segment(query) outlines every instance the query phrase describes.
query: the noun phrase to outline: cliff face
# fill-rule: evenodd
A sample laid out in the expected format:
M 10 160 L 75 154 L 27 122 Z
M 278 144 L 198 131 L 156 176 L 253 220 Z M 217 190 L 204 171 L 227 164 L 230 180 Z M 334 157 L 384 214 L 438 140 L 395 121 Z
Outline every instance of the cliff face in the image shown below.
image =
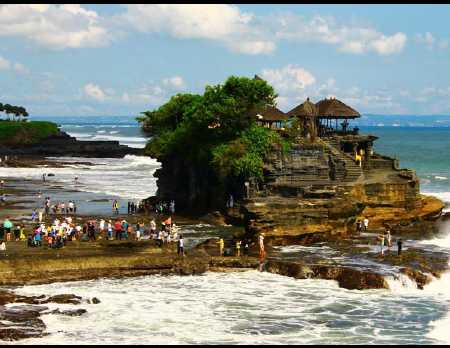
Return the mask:
M 425 230 L 428 221 L 432 221 L 439 217 L 444 205 L 437 199 L 420 195 L 419 180 L 414 171 L 406 169 L 398 169 L 398 165 L 394 159 L 374 154 L 360 167 L 352 158 L 331 141 L 320 140 L 315 144 L 296 144 L 287 155 L 275 149 L 268 158 L 265 167 L 265 179 L 263 185 L 253 186 L 251 190 L 251 197 L 242 204 L 241 211 L 245 219 L 248 232 L 253 236 L 264 231 L 268 242 L 272 244 L 300 243 L 311 238 L 325 238 L 329 235 L 341 234 L 345 235 L 355 230 L 356 219 L 370 218 L 370 229 L 380 229 L 387 225 L 410 225 L 419 230 Z
M 216 209 L 224 205 L 225 194 L 223 186 L 216 181 L 214 174 L 204 168 L 201 168 L 185 162 L 182 158 L 175 157 L 164 159 L 160 168 L 155 172 L 154 176 L 157 177 L 157 184 L 158 188 L 157 195 L 158 199 L 165 201 L 175 200 L 178 211 L 188 212 L 194 214 L 201 214 L 209 210 Z

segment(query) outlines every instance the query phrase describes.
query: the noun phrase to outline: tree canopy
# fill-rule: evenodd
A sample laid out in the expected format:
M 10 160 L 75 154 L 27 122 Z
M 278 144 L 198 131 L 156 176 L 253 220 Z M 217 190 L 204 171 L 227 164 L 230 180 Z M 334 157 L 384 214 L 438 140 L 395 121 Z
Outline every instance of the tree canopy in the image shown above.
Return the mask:
M 138 118 L 144 128 L 152 137 L 146 147 L 146 154 L 156 158 L 161 161 L 174 156 L 181 157 L 193 164 L 212 168 L 219 178 L 235 177 L 246 178 L 261 178 L 264 158 L 272 145 L 276 144 L 283 145 L 283 140 L 279 134 L 272 130 L 257 125 L 255 116 L 258 109 L 266 105 L 275 105 L 276 94 L 272 87 L 265 80 L 231 76 L 224 83 L 206 87 L 203 95 L 193 94 L 178 94 L 174 96 L 166 103 L 155 110 L 143 112 L 142 117 Z
M 16 116 L 19 121 L 21 117 L 28 117 L 29 115 L 25 108 L 21 106 L 15 106 L 13 105 L 0 103 L 0 112 L 4 112 L 7 116 L 8 120 L 10 120 L 10 114 L 14 115 L 13 118 L 13 121 Z

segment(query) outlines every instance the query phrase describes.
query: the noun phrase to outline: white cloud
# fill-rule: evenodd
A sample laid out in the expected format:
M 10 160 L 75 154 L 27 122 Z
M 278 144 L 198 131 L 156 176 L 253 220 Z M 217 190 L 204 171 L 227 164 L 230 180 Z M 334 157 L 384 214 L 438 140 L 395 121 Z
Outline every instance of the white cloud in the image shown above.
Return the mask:
M 0 57 L 0 70 L 7 70 L 12 71 L 19 74 L 24 75 L 29 73 L 29 69 L 27 67 L 20 63 L 16 62 L 15 63 L 1 56 Z
M 429 32 L 424 33 L 426 34 L 422 34 L 420 33 L 415 35 L 415 41 L 419 43 L 424 44 L 429 47 L 431 48 L 434 44 L 436 40 L 433 35 Z
M 440 39 L 436 38 L 433 34 L 429 32 L 425 32 L 424 34 L 420 33 L 416 34 L 415 37 L 415 42 L 419 44 L 425 45 L 428 49 L 432 50 L 433 48 L 437 47 L 440 49 L 445 49 L 449 47 L 449 40 L 447 39 Z
M 0 57 L 0 70 L 9 70 L 11 66 L 11 65 L 10 61 L 6 59 L 1 56 Z
M 111 40 L 107 29 L 100 24 L 99 16 L 95 11 L 87 10 L 79 5 L 75 4 L 57 5 L 42 5 L 9 4 L 5 5 L 0 5 L 0 36 L 10 36 L 23 37 L 31 41 L 50 48 L 56 49 L 106 46 Z
M 286 111 L 294 105 L 312 95 L 312 88 L 316 83 L 316 78 L 312 73 L 305 69 L 294 64 L 290 64 L 278 69 L 263 69 L 260 76 L 273 86 L 275 90 L 279 95 L 277 102 L 279 108 Z
M 20 63 L 15 63 L 13 67 L 14 71 L 20 74 L 24 75 L 29 73 L 29 69 L 22 64 Z
M 185 82 L 182 77 L 178 76 L 174 76 L 170 78 L 164 78 L 162 82 L 164 86 L 177 90 L 181 90 L 185 88 Z
M 297 91 L 302 90 L 306 87 L 315 83 L 316 81 L 315 77 L 308 71 L 296 65 L 292 64 L 289 64 L 284 67 L 280 69 L 264 69 L 262 72 L 261 77 L 266 80 L 281 94 L 291 91 Z
M 127 26 L 144 33 L 166 33 L 175 38 L 182 39 L 204 39 L 220 42 L 235 52 L 247 54 L 264 54 L 273 52 L 275 48 L 275 43 L 268 39 L 259 27 L 253 23 L 255 16 L 251 13 L 242 12 L 237 6 L 224 4 L 131 4 L 126 6 L 126 12 L 116 17 L 116 22 L 123 26 Z
M 339 25 L 333 17 L 314 16 L 311 20 L 307 20 L 301 16 L 290 14 L 282 14 L 275 17 L 276 37 L 280 39 L 303 42 L 316 42 L 333 45 L 336 45 L 340 51 L 355 54 L 360 54 L 370 52 L 374 52 L 380 55 L 388 55 L 402 52 L 406 42 L 407 37 L 403 32 L 398 32 L 392 35 L 386 35 L 370 27 L 363 27 Z
M 91 83 L 89 83 L 84 86 L 83 90 L 85 95 L 89 98 L 102 102 L 106 100 L 107 99 L 107 95 L 104 90 L 102 90 L 98 85 Z

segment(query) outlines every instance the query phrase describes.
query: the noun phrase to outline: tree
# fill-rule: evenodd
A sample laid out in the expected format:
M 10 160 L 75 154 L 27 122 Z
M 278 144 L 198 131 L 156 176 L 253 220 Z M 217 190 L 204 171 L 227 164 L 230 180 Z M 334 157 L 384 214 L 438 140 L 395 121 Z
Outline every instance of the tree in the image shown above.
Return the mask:
M 13 120 L 15 120 L 14 117 L 18 117 L 20 121 L 20 119 L 21 111 L 19 106 L 12 106 L 11 109 L 11 113 L 14 115 Z
M 261 178 L 264 157 L 273 144 L 282 142 L 278 134 L 272 130 L 266 129 L 257 125 L 255 116 L 257 110 L 266 105 L 274 105 L 276 95 L 273 88 L 263 80 L 231 76 L 222 84 L 206 87 L 203 95 L 179 94 L 173 97 L 165 104 L 155 110 L 143 112 L 142 117 L 138 118 L 145 130 L 151 133 L 152 137 L 145 148 L 147 154 L 161 161 L 174 156 L 180 157 L 194 166 L 212 170 L 217 173 L 218 178 L 225 180 L 227 176 L 238 178 L 245 180 L 251 177 Z
M 9 116 L 12 112 L 12 110 L 13 106 L 9 104 L 5 104 L 4 106 L 4 110 L 2 110 L 6 113 L 8 120 L 10 120 L 10 116 Z

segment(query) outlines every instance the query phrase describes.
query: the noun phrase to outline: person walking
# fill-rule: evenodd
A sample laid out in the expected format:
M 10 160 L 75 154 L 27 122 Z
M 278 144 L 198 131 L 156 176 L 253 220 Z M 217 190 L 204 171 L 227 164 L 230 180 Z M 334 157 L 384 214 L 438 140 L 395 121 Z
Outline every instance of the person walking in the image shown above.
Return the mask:
M 397 241 L 397 245 L 398 249 L 397 255 L 399 256 L 401 255 L 402 247 L 402 240 L 400 237 Z

